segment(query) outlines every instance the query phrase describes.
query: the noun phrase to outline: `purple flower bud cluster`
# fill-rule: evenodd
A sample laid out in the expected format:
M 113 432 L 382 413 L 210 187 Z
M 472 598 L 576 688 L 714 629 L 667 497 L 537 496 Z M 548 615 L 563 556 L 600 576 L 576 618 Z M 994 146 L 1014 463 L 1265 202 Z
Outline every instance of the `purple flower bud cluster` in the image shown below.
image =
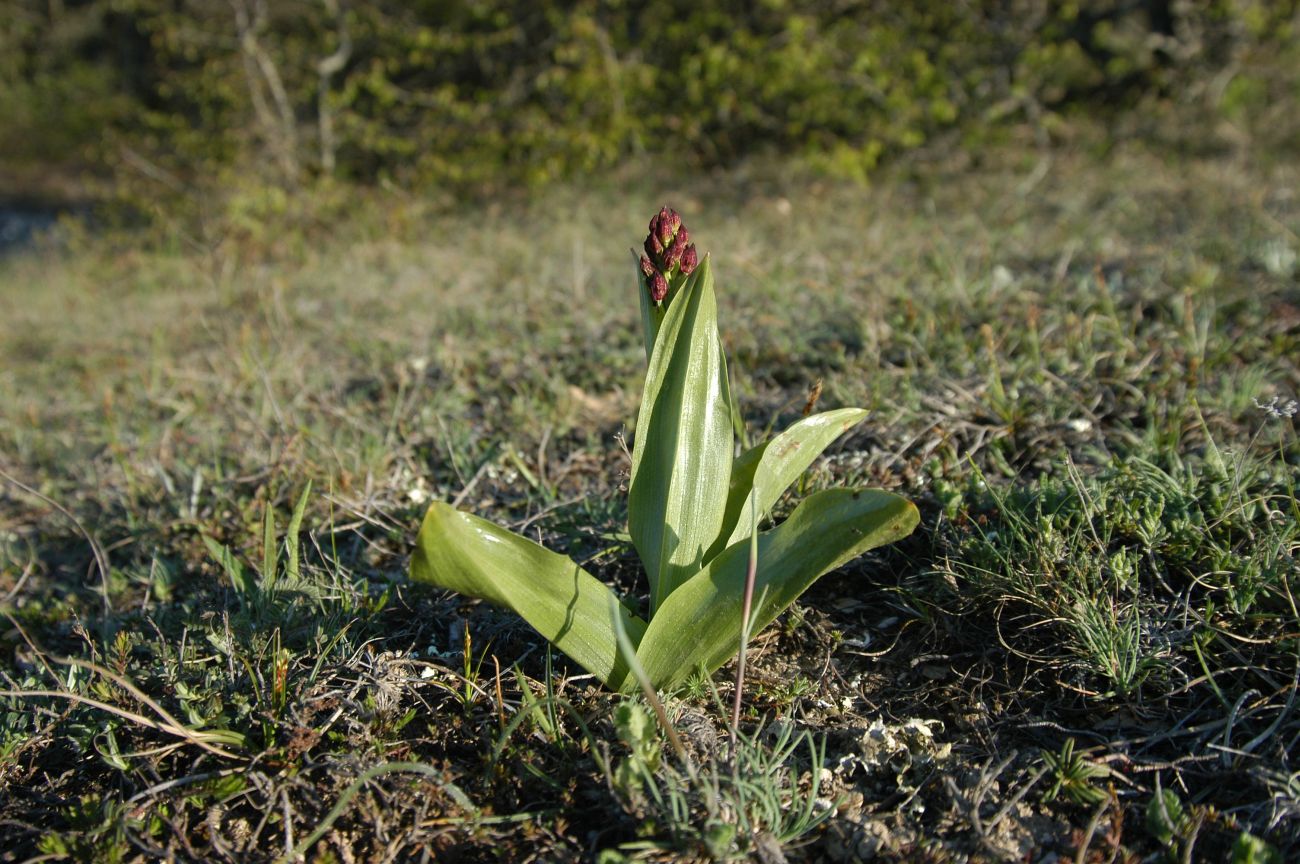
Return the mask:
M 644 245 L 646 255 L 641 257 L 640 264 L 653 302 L 661 304 L 669 292 L 669 280 L 675 269 L 683 275 L 689 275 L 698 266 L 698 255 L 694 244 L 690 242 L 689 233 L 677 212 L 665 206 L 650 221 L 649 232 Z

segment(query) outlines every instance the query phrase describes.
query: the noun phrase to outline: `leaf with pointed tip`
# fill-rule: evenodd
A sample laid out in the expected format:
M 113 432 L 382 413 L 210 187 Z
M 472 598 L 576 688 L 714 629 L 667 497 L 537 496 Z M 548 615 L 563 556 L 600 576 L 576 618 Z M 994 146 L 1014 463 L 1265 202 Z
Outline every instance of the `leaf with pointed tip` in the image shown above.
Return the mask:
M 819 577 L 868 550 L 897 540 L 911 533 L 920 519 L 915 506 L 899 496 L 878 490 L 831 489 L 809 496 L 781 526 L 759 534 L 752 631 L 756 633 L 784 610 Z M 700 667 L 711 673 L 737 652 L 741 630 L 742 602 L 749 555 L 749 542 L 740 542 L 729 547 L 698 574 L 679 587 L 653 616 L 636 652 L 656 688 L 671 688 Z
M 278 557 L 276 551 L 276 530 L 273 506 L 268 501 L 264 514 L 262 578 L 260 588 L 266 592 L 273 592 L 277 578 Z
M 420 530 L 411 564 L 411 578 L 491 602 L 515 611 L 548 640 L 613 690 L 622 687 L 628 669 L 618 651 L 611 609 L 615 607 L 632 642 L 638 643 L 647 625 L 620 602 L 610 606 L 615 593 L 568 558 L 483 519 L 459 511 L 440 501 L 431 505 Z
M 657 609 L 679 584 L 697 573 L 721 528 L 732 461 L 731 405 L 725 362 L 718 335 L 710 260 L 707 255 L 671 302 L 657 334 L 647 374 L 645 389 L 636 427 L 629 495 L 629 532 L 646 569 L 651 587 L 651 611 Z
M 867 416 L 867 410 L 856 408 L 844 408 L 823 412 L 797 421 L 774 438 L 741 454 L 733 464 L 722 531 L 707 555 L 706 562 L 725 549 L 748 537 L 754 520 L 751 508 L 756 503 L 758 520 L 762 520 L 785 491 L 832 442 Z
M 256 583 L 244 570 L 243 566 L 228 547 L 219 543 L 207 535 L 203 535 L 202 539 L 211 556 L 221 567 L 231 582 L 232 586 L 243 602 L 247 603 L 256 590 Z
M 312 487 L 312 482 L 308 480 L 292 512 L 286 533 L 287 555 L 286 575 L 290 584 L 296 586 L 299 582 L 301 576 L 299 554 L 299 534 Z

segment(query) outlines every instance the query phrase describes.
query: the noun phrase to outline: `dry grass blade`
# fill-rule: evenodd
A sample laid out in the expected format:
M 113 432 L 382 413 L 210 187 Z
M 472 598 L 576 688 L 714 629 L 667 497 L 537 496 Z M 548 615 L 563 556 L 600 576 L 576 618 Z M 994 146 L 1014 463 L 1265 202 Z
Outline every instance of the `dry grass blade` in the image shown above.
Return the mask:
M 109 588 L 109 565 L 104 551 L 94 536 L 75 515 L 58 502 L 14 477 L 3 469 L 0 469 L 0 478 L 38 499 L 53 508 L 70 521 L 89 545 L 100 576 L 102 601 L 106 615 L 111 614 L 112 610 Z
M 411 773 L 431 777 L 449 794 L 458 805 L 468 812 L 475 812 L 472 802 L 453 784 L 447 782 L 442 771 L 421 763 L 407 762 L 382 763 L 366 770 L 344 790 L 333 807 L 313 830 L 294 846 L 291 842 L 286 814 L 286 853 L 277 860 L 277 864 L 285 864 L 300 857 L 328 832 L 364 785 L 379 776 L 395 773 Z

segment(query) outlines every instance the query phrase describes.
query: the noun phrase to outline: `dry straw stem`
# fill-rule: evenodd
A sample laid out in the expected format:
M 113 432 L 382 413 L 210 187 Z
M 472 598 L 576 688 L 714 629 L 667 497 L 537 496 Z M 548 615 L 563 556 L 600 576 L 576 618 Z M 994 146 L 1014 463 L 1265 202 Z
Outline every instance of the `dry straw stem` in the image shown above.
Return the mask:
M 0 477 L 23 491 L 37 498 L 67 518 L 85 539 L 90 547 L 100 576 L 102 600 L 106 616 L 112 613 L 109 589 L 109 575 L 110 571 L 106 555 L 94 536 L 70 511 L 53 499 L 19 480 L 0 468 Z

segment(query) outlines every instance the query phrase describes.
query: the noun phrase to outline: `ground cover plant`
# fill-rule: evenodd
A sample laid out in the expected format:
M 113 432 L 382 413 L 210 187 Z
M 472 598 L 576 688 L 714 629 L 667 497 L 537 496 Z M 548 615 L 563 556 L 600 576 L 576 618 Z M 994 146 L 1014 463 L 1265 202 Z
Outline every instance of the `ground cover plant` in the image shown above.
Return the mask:
M 426 860 L 714 860 L 1281 861 L 1300 855 L 1297 564 L 1300 207 L 1295 157 L 1266 151 L 1156 146 L 1080 131 L 1073 145 L 1049 151 L 1012 144 L 969 162 L 904 162 L 858 188 L 756 162 L 727 173 L 676 180 L 649 172 L 448 213 L 397 193 L 357 202 L 347 222 L 219 223 L 160 247 L 78 235 L 1 260 L 0 377 L 0 860 Z M 407 580 L 417 525 L 433 500 L 450 502 L 567 556 L 619 594 L 649 607 L 651 587 L 627 528 L 634 455 L 616 444 L 636 416 L 646 354 L 623 250 L 598 248 L 591 237 L 636 237 L 663 200 L 672 200 L 713 250 L 732 396 L 751 445 L 814 411 L 868 410 L 771 505 L 773 524 L 788 522 L 799 500 L 840 486 L 881 488 L 917 502 L 916 532 L 829 573 L 751 641 L 738 735 L 730 727 L 733 668 L 687 678 L 662 700 L 684 760 L 640 699 L 605 688 L 513 613 Z

